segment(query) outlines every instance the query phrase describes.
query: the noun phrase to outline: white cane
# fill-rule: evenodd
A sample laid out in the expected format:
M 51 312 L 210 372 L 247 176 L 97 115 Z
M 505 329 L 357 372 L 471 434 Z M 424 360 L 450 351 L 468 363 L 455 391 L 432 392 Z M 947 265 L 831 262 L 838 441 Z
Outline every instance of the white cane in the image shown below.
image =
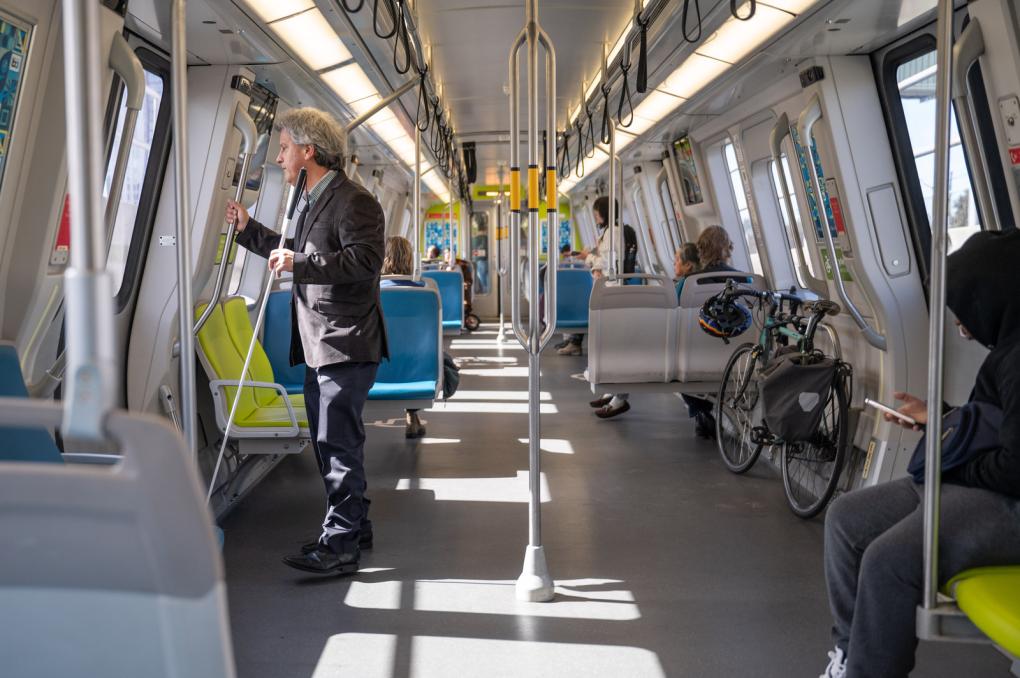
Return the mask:
M 271 286 L 275 276 L 270 273 L 263 292 L 253 334 L 239 379 L 237 388 L 225 428 L 223 440 L 207 493 L 207 503 L 210 501 L 229 438 L 230 431 L 234 421 L 244 385 L 245 377 L 248 373 L 254 350 L 263 321 L 267 306 Z M 303 167 L 299 172 L 295 185 L 291 188 L 288 198 L 288 208 L 281 229 L 279 249 L 284 248 L 297 203 L 304 190 L 306 179 L 306 171 Z

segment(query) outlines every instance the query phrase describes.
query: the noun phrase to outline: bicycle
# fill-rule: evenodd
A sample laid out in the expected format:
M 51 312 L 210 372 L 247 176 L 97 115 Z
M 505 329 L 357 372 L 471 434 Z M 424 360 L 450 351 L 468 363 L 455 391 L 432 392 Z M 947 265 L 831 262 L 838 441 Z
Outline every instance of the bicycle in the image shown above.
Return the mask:
M 792 511 L 801 518 L 813 518 L 827 505 L 835 490 L 848 453 L 849 405 L 850 395 L 847 391 L 847 379 L 836 378 L 829 393 L 817 431 L 806 441 L 788 442 L 772 433 L 764 420 L 760 386 L 764 371 L 781 346 L 788 358 L 811 361 L 824 357 L 814 346 L 814 335 L 824 316 L 840 313 L 839 304 L 826 300 L 804 302 L 798 297 L 781 291 L 763 291 L 740 288 L 731 281 L 719 296 L 726 300 L 750 297 L 765 315 L 757 343 L 745 343 L 737 347 L 725 366 L 715 406 L 716 432 L 718 449 L 727 468 L 738 475 L 753 467 L 765 446 L 781 445 L 781 468 L 785 494 Z M 849 364 L 836 362 L 843 377 L 850 373 Z

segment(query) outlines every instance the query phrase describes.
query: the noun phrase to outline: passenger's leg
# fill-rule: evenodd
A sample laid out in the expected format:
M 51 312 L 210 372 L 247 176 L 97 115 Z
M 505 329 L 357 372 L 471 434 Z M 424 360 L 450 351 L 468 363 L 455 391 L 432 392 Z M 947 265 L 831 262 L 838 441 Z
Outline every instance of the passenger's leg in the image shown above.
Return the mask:
M 914 653 L 917 642 L 915 632 L 915 610 L 923 598 L 923 511 L 919 503 L 923 488 L 907 480 L 905 486 L 914 492 L 917 508 L 907 517 L 878 537 L 864 553 L 850 635 L 846 678 L 901 678 L 907 676 L 914 665 Z M 990 491 L 943 483 L 941 497 L 939 586 L 943 584 L 961 571 L 975 567 L 1014 564 L 1020 559 L 1020 502 Z
M 323 463 L 323 476 L 328 499 L 328 506 L 320 541 L 336 553 L 356 552 L 358 534 L 364 525 L 367 530 L 367 507 L 364 501 L 366 483 L 363 455 L 365 436 L 362 413 L 369 389 L 374 382 L 378 363 L 341 363 L 318 368 L 320 420 L 317 435 L 317 443 Z
M 683 394 L 682 397 L 688 408 L 689 416 L 695 420 L 695 432 L 698 437 L 705 438 L 714 438 L 716 425 L 712 414 L 713 408 L 712 402 L 704 398 Z
M 840 497 L 828 508 L 825 521 L 824 562 L 830 605 L 834 621 L 832 632 L 834 644 L 846 653 L 849 645 L 852 622 L 856 620 L 855 608 L 858 592 L 859 571 L 865 551 L 874 540 L 917 508 L 919 500 L 911 479 L 907 478 L 851 492 Z
M 303 390 L 312 448 L 319 468 L 320 474 L 325 475 L 322 461 L 317 442 L 317 435 L 319 415 L 319 389 L 316 370 L 306 366 Z

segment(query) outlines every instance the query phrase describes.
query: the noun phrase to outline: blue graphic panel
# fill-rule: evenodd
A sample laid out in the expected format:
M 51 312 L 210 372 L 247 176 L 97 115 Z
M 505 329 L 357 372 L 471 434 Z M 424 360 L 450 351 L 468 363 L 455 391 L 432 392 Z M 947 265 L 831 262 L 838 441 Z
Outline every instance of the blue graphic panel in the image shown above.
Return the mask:
M 22 78 L 21 78 L 29 43 L 29 30 L 0 17 L 0 180 L 2 180 L 8 154 L 11 131 L 13 127 L 15 111 Z
M 448 228 L 449 222 L 444 219 L 430 219 L 425 222 L 425 246 L 426 252 L 433 246 L 437 247 L 445 254 L 449 248 Z M 457 241 L 459 236 L 458 229 L 458 224 L 454 223 L 453 227 L 454 245 L 454 256 L 459 256 L 459 249 L 457 246 Z
M 824 239 L 823 227 L 820 221 L 818 209 L 807 159 L 795 126 L 791 125 L 791 137 L 793 141 L 806 191 L 811 216 L 815 227 L 816 237 L 819 241 Z M 838 237 L 829 199 L 825 187 L 825 176 L 815 140 L 811 139 L 811 150 L 812 158 L 821 188 L 822 198 L 824 206 L 826 222 L 829 226 L 832 238 Z

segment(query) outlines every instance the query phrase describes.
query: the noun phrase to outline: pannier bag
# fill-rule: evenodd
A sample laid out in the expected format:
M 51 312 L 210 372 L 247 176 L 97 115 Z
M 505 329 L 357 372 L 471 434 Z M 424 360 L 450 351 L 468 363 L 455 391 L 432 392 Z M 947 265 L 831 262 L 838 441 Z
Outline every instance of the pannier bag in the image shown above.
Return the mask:
M 942 420 L 941 472 L 946 473 L 965 465 L 974 459 L 1001 446 L 999 435 L 1003 418 L 1003 410 L 989 403 L 971 401 L 944 414 Z M 907 469 L 917 484 L 924 483 L 926 458 L 926 435 L 919 441 L 911 458 Z
M 816 434 L 835 382 L 841 371 L 838 360 L 816 354 L 803 355 L 797 352 L 789 352 L 776 356 L 763 371 L 761 386 L 764 419 L 771 433 L 786 442 L 808 441 Z

